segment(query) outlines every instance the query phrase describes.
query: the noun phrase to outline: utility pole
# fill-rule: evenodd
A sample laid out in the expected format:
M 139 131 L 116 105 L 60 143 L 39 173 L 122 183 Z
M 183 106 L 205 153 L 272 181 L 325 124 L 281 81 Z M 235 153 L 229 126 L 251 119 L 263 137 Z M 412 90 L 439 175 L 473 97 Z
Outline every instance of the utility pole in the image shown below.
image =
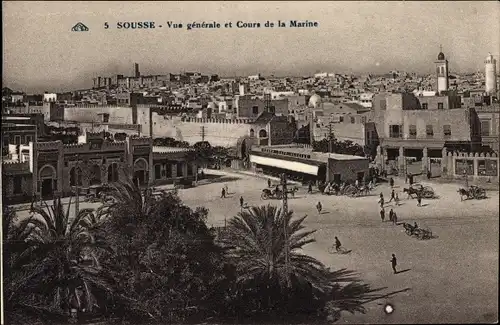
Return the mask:
M 282 202 L 283 224 L 284 229 L 285 261 L 285 270 L 286 274 L 287 286 L 290 287 L 291 285 L 290 281 L 289 264 L 289 254 L 288 231 L 287 227 L 288 223 L 286 219 L 288 214 L 288 206 L 287 195 L 288 197 L 287 188 L 287 180 L 286 175 L 284 172 L 281 176 L 281 184 L 283 188 Z
M 201 126 L 201 134 L 202 142 L 206 141 L 205 140 L 205 126 Z
M 332 151 L 332 126 L 331 122 L 329 122 L 329 126 L 328 141 L 328 152 L 331 153 Z
M 80 169 L 79 153 L 76 156 L 76 162 L 77 160 L 75 171 L 76 184 L 75 189 L 76 194 L 75 211 L 75 217 L 78 215 L 79 211 L 79 176 L 81 172 L 79 169 Z

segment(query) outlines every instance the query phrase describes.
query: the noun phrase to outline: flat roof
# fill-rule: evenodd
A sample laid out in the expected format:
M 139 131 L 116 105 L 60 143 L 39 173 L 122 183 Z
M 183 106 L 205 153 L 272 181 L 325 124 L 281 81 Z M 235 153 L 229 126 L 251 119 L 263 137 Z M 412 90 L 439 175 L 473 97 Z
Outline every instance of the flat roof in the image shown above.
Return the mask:
M 331 153 L 315 152 L 309 147 L 302 147 L 298 145 L 275 145 L 277 146 L 253 147 L 252 150 L 258 152 L 265 152 L 269 153 L 282 154 L 286 156 L 312 160 L 322 162 L 327 162 L 329 158 L 335 160 L 349 161 L 350 160 L 367 160 L 367 158 L 358 156 L 348 155 L 335 153 Z

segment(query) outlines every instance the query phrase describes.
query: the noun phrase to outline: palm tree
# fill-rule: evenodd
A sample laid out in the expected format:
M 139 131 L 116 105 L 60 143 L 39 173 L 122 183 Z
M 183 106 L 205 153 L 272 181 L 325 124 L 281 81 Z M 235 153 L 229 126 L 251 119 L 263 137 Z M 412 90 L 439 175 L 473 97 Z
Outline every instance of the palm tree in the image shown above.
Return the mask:
M 36 264 L 35 271 L 32 275 L 32 280 L 38 284 L 36 293 L 51 299 L 52 308 L 62 307 L 66 311 L 72 306 L 81 310 L 86 309 L 90 311 L 97 305 L 93 290 L 110 292 L 110 288 L 101 276 L 101 270 L 97 255 L 99 249 L 105 248 L 102 242 L 96 240 L 91 230 L 96 227 L 99 215 L 94 215 L 94 209 L 81 209 L 72 220 L 70 219 L 71 199 L 65 211 L 60 198 L 54 200 L 52 207 L 45 203 L 45 207 L 33 206 L 31 210 L 32 214 L 28 223 L 32 227 L 27 241 L 32 247 L 32 263 Z
M 254 207 L 240 213 L 230 221 L 227 229 L 228 237 L 233 246 L 231 257 L 236 265 L 237 283 L 240 301 L 246 305 L 246 309 L 255 308 L 254 314 L 268 314 L 272 312 L 285 313 L 311 314 L 311 309 L 316 311 L 326 307 L 326 302 L 336 299 L 339 303 L 333 306 L 359 311 L 360 297 L 367 292 L 368 287 L 355 286 L 357 291 L 353 290 L 354 286 L 348 287 L 347 291 L 342 289 L 339 283 L 356 281 L 353 272 L 343 269 L 335 272 L 331 271 L 315 258 L 304 254 L 300 251 L 304 246 L 315 241 L 310 236 L 316 230 L 305 230 L 303 224 L 306 216 L 292 220 L 293 212 L 283 214 L 281 210 L 273 206 L 266 206 Z M 287 246 L 289 251 L 288 265 L 286 265 L 285 251 Z M 288 232 L 286 238 L 284 231 L 285 226 Z M 287 276 L 290 280 L 290 287 L 287 282 Z

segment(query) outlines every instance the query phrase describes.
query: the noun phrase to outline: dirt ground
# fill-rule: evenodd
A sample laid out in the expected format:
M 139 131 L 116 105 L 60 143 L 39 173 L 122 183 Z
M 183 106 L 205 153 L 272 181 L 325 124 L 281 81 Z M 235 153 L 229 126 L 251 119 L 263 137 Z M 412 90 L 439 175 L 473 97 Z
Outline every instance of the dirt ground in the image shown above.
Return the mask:
M 417 222 L 420 227 L 429 227 L 437 238 L 426 240 L 420 240 L 405 235 L 402 226 L 380 221 L 378 202 L 379 193 L 383 193 L 387 203 L 391 190 L 387 184 L 379 185 L 370 196 L 351 198 L 344 196 L 326 196 L 318 193 L 306 194 L 307 190 L 301 187 L 295 198 L 289 199 L 289 208 L 298 216 L 309 215 L 305 222 L 307 227 L 318 230 L 314 235 L 316 242 L 305 247 L 305 252 L 317 258 L 334 269 L 346 268 L 359 272 L 359 277 L 374 288 L 382 288 L 381 292 L 390 295 L 383 299 L 367 303 L 365 314 L 343 314 L 338 323 L 448 323 L 493 322 L 498 320 L 499 197 L 498 191 L 487 191 L 488 199 L 460 201 L 457 184 L 441 184 L 423 181 L 422 185 L 431 185 L 440 199 L 423 200 L 423 207 L 417 207 L 416 200 L 408 199 L 402 192 L 404 181 L 396 180 L 395 190 L 399 192 L 400 206 L 396 207 L 393 202 L 386 204 L 386 215 L 392 207 L 397 213 L 399 222 Z M 249 205 L 273 204 L 280 205 L 279 200 L 264 200 L 260 198 L 261 190 L 267 186 L 266 179 L 236 174 L 228 175 L 220 171 L 209 171 L 226 177 L 217 182 L 179 191 L 179 196 L 191 207 L 204 206 L 209 209 L 208 225 L 220 226 L 240 211 L 239 200 L 241 195 Z M 328 249 L 333 243 L 334 236 L 338 237 L 345 248 L 353 251 L 348 254 L 329 254 Z M 399 274 L 393 274 L 390 260 L 393 253 L 397 255 Z M 384 306 L 387 302 L 394 306 L 394 312 L 388 316 L 384 311 Z M 226 183 L 229 190 L 228 198 L 221 199 L 221 189 Z M 315 207 L 319 200 L 323 206 L 323 213 L 319 215 Z M 96 204 L 82 203 L 79 208 L 96 207 Z M 28 211 L 19 211 L 19 215 L 25 215 Z
M 314 234 L 316 242 L 305 247 L 305 251 L 335 269 L 346 268 L 358 271 L 360 278 L 375 288 L 385 288 L 381 293 L 394 294 L 386 298 L 366 304 L 366 314 L 343 314 L 340 323 L 443 323 L 492 322 L 498 319 L 499 194 L 495 191 L 488 191 L 488 199 L 460 201 L 456 184 L 421 183 L 432 186 L 440 199 L 422 200 L 423 207 L 417 207 L 416 200 L 408 199 L 402 192 L 404 182 L 396 180 L 395 190 L 399 193 L 401 204 L 398 208 L 392 203 L 386 204 L 386 215 L 392 207 L 397 213 L 399 222 L 417 222 L 420 227 L 429 227 L 437 238 L 426 240 L 419 240 L 406 235 L 401 225 L 393 225 L 387 221 L 382 223 L 379 215 L 378 196 L 382 191 L 387 203 L 391 191 L 388 185 L 380 185 L 370 196 L 354 198 L 316 194 L 306 195 L 306 188 L 301 188 L 294 198 L 289 200 L 289 207 L 297 216 L 308 215 L 305 225 L 318 231 Z M 210 211 L 208 223 L 219 226 L 239 211 L 239 199 L 241 195 L 249 205 L 280 204 L 278 200 L 264 200 L 260 198 L 261 190 L 267 186 L 265 179 L 239 175 L 240 179 L 201 186 L 180 192 L 181 199 L 190 206 L 206 206 Z M 353 251 L 345 255 L 328 253 L 328 249 L 333 243 L 334 236 L 338 237 L 345 248 Z M 397 255 L 399 274 L 393 274 L 390 261 L 392 252 Z M 220 192 L 225 183 L 230 193 L 228 198 L 220 199 Z M 396 310 L 388 316 L 383 308 L 386 303 L 392 304 Z M 320 216 L 314 207 L 320 200 L 324 211 Z

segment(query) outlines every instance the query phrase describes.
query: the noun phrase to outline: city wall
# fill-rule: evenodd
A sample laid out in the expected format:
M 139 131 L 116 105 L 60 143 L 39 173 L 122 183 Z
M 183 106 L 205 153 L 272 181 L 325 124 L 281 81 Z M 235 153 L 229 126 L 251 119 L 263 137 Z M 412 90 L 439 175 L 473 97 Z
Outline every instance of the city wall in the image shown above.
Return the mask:
M 103 122 L 102 117 L 98 114 L 109 114 L 109 123 L 126 124 L 133 124 L 133 117 L 132 108 L 127 106 L 107 105 L 76 105 L 78 106 L 64 107 L 64 119 L 69 121 L 84 122 Z

